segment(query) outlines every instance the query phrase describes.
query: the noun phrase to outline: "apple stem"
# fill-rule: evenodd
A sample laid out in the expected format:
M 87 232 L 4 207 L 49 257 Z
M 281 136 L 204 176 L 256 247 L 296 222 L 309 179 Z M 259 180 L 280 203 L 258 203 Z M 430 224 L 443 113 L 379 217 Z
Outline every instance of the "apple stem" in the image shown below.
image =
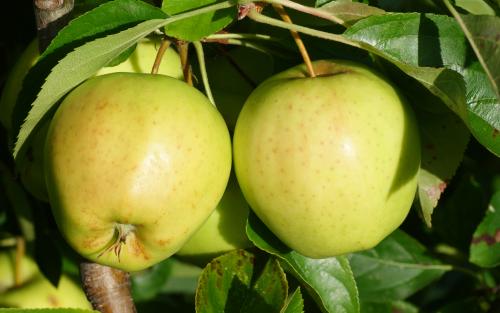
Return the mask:
M 165 52 L 169 47 L 171 43 L 171 41 L 165 38 L 162 41 L 156 56 L 151 72 L 151 74 L 157 74 L 161 63 Z
M 80 271 L 83 288 L 87 297 L 94 309 L 102 313 L 137 313 L 131 294 L 129 273 L 124 271 L 95 263 L 89 262 L 84 262 L 80 264 Z
M 207 74 L 204 54 L 203 47 L 200 41 L 194 41 L 193 44 L 196 51 L 197 56 L 201 75 L 205 91 L 206 94 L 211 103 L 215 106 L 216 106 L 211 90 Z
M 251 8 L 248 13 L 247 16 L 251 19 L 257 22 L 285 29 L 292 30 L 312 36 L 320 38 L 338 42 L 346 44 L 354 47 L 361 48 L 360 44 L 354 41 L 348 39 L 340 35 L 317 30 L 302 26 L 294 24 L 287 23 L 264 15 L 259 13 L 255 8 Z
M 191 67 L 188 61 L 189 42 L 182 41 L 178 41 L 177 43 L 177 47 L 179 54 L 183 71 L 183 74 L 185 82 L 189 84 L 191 86 L 193 85 Z
M 310 77 L 316 77 L 309 55 L 305 46 L 298 32 L 294 30 L 289 30 L 300 52 L 308 71 Z M 285 23 L 293 24 L 293 23 L 290 17 L 286 12 L 284 8 L 281 4 L 274 4 L 272 5 L 275 10 L 280 16 Z

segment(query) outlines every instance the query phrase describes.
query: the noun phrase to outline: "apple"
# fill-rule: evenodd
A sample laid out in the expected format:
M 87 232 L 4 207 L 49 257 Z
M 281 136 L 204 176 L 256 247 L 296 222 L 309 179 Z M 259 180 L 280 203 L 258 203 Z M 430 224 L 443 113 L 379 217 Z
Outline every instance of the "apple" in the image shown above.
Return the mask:
M 64 274 L 60 278 L 59 285 L 55 287 L 45 278 L 40 273 L 34 279 L 16 288 L 11 289 L 3 293 L 0 293 L 0 307 L 23 308 L 72 308 L 91 309 L 91 306 L 86 297 L 81 287 Z
M 320 60 L 313 63 L 317 77 L 309 78 L 304 65 L 297 66 L 274 76 L 257 87 L 245 103 L 236 125 L 233 142 L 235 171 L 244 196 L 259 218 L 289 247 L 308 257 L 315 258 L 330 257 L 374 247 L 401 224 L 407 215 L 415 195 L 420 161 L 420 145 L 417 123 L 410 107 L 393 85 L 378 73 L 362 65 L 348 61 Z
M 174 254 L 202 224 L 210 215 L 223 195 L 229 176 L 231 165 L 231 144 L 228 130 L 221 115 L 201 92 L 182 81 L 163 75 L 128 73 L 115 73 L 91 78 L 75 89 L 65 98 L 56 112 L 49 128 L 45 148 L 45 168 L 50 204 L 61 233 L 75 250 L 91 261 L 127 271 L 142 270 Z
M 21 285 L 33 278 L 38 272 L 38 268 L 36 264 L 31 258 L 25 257 L 21 258 L 21 262 L 19 264 L 20 268 L 16 269 L 16 261 L 15 249 L 9 249 L 0 251 L 0 294 L 6 290 L 15 287 L 16 283 Z M 18 283 L 16 282 L 15 275 L 17 269 L 20 275 Z
M 17 162 L 22 183 L 31 194 L 36 198 L 47 203 L 48 197 L 43 168 L 43 150 L 46 134 L 50 121 L 46 120 L 36 132 L 32 141 L 28 148 L 28 153 L 25 159 Z M 39 56 L 37 41 L 35 39 L 28 47 L 19 60 L 10 75 L 4 90 L 0 104 L 0 114 L 2 122 L 7 129 L 10 129 L 10 118 L 19 92 L 22 86 L 22 81 L 29 70 L 36 62 Z M 108 73 L 121 72 L 147 73 L 151 71 L 160 43 L 158 40 L 145 39 L 139 42 L 130 56 L 123 62 L 115 66 L 109 67 L 105 67 L 98 71 L 96 75 L 103 75 Z M 170 48 L 165 51 L 163 59 L 158 71 L 159 74 L 167 75 L 175 78 L 182 79 L 183 75 L 180 58 L 174 49 Z
M 231 174 L 228 184 L 222 198 L 214 211 L 206 221 L 176 254 L 183 259 L 196 264 L 205 264 L 215 257 L 235 249 L 243 249 L 253 246 L 247 237 L 245 229 L 249 208 L 242 194 L 235 177 Z

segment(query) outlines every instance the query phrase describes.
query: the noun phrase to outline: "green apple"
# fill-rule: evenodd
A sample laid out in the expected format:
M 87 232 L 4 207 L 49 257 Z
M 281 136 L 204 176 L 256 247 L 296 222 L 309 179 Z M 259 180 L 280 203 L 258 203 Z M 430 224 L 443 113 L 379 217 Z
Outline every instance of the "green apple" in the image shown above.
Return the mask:
M 177 255 L 187 260 L 200 264 L 206 263 L 213 258 L 226 252 L 236 249 L 244 249 L 253 245 L 247 238 L 245 229 L 249 208 L 243 196 L 233 173 L 230 178 L 223 196 L 216 208 L 209 218 L 202 226 L 186 243 L 177 253 Z
M 36 278 L 16 288 L 11 289 L 3 293 L 0 293 L 0 307 L 23 308 L 72 308 L 91 309 L 91 306 L 80 286 L 73 282 L 70 278 L 63 274 L 60 278 L 59 285 L 55 287 L 45 278 L 40 273 Z
M 162 75 L 127 73 L 115 73 L 91 78 L 71 92 L 64 100 L 56 112 L 48 132 L 45 149 L 45 168 L 50 204 L 60 231 L 74 249 L 89 260 L 129 271 L 144 269 L 174 254 L 202 224 L 210 215 L 223 195 L 231 169 L 231 144 L 228 130 L 221 115 L 202 93 L 182 81 Z
M 223 116 L 230 130 L 234 130 L 238 115 L 245 101 L 255 87 L 254 84 L 258 84 L 267 78 L 272 75 L 274 66 L 273 58 L 269 55 L 251 48 L 242 47 L 238 47 L 228 51 L 225 55 L 217 55 L 216 57 L 207 59 L 206 66 L 211 88 L 217 107 Z
M 246 199 L 259 218 L 289 247 L 308 257 L 317 258 L 330 257 L 373 247 L 400 225 L 407 215 L 415 195 L 420 161 L 420 145 L 417 123 L 411 109 L 394 86 L 379 74 L 362 65 L 346 61 L 322 60 L 313 63 L 317 77 L 309 78 L 304 65 L 289 69 L 265 81 L 248 98 L 237 121 L 234 137 L 234 158 L 236 175 Z
M 18 166 L 22 183 L 31 194 L 41 201 L 48 202 L 48 197 L 43 168 L 43 150 L 46 134 L 50 121 L 46 120 L 43 124 L 36 132 L 28 148 L 28 153 L 25 159 L 18 162 Z M 35 39 L 26 50 L 18 62 L 11 75 L 6 86 L 0 106 L 2 116 L 10 116 L 25 75 L 38 58 L 38 47 Z M 124 72 L 147 73 L 151 71 L 160 43 L 156 40 L 145 39 L 139 42 L 131 55 L 124 62 L 112 67 L 105 67 L 98 71 L 96 75 L 100 75 L 117 72 Z M 179 56 L 171 47 L 165 51 L 158 73 L 180 79 L 183 77 L 182 69 Z M 10 123 L 10 118 L 5 121 Z
M 36 263 L 30 258 L 24 256 L 19 264 L 20 268 L 16 269 L 16 263 L 15 259 L 16 257 L 14 248 L 9 250 L 1 251 L 0 254 L 0 294 L 6 290 L 12 288 L 16 286 L 15 274 L 18 269 L 20 275 L 17 283 L 21 285 L 30 280 L 39 272 Z

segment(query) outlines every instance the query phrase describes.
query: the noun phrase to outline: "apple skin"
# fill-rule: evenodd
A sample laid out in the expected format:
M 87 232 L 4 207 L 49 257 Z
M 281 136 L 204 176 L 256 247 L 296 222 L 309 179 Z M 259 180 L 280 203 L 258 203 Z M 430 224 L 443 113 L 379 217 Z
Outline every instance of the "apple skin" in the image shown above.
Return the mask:
M 91 78 L 71 92 L 60 105 L 51 123 L 45 145 L 45 169 L 51 207 L 60 231 L 72 247 L 83 256 L 94 262 L 129 271 L 142 270 L 174 254 L 212 213 L 222 196 L 228 180 L 231 166 L 231 144 L 228 130 L 221 115 L 202 93 L 182 81 L 162 75 L 116 73 Z
M 292 68 L 268 79 L 254 91 L 246 102 L 238 119 L 233 140 L 235 171 L 244 196 L 259 218 L 289 247 L 310 258 L 324 258 L 372 248 L 398 227 L 406 217 L 415 196 L 420 159 L 420 144 L 417 123 L 410 107 L 392 85 L 379 74 L 362 65 L 346 61 L 323 60 L 312 62 L 318 77 L 309 78 L 304 65 Z
M 222 198 L 214 211 L 206 221 L 176 254 L 183 259 L 196 264 L 205 264 L 215 257 L 235 249 L 243 249 L 253 246 L 247 237 L 245 228 L 249 211 L 249 207 L 242 194 L 234 175 L 232 174 Z
M 18 162 L 18 166 L 22 183 L 31 194 L 40 201 L 48 202 L 48 197 L 43 168 L 43 150 L 46 134 L 50 121 L 43 121 L 41 127 L 36 132 L 29 148 L 30 154 L 28 158 Z M 22 81 L 29 70 L 36 62 L 39 56 L 37 40 L 34 40 L 25 51 L 14 68 L 5 87 L 0 104 L 0 116 L 5 117 L 10 117 L 19 92 L 22 86 Z M 120 72 L 143 73 L 149 73 L 154 63 L 157 52 L 160 44 L 158 40 L 145 39 L 138 43 L 135 50 L 124 62 L 112 67 L 105 67 L 98 71 L 95 75 L 103 75 L 109 73 Z M 162 62 L 157 73 L 180 79 L 184 78 L 179 55 L 171 47 L 165 51 Z M 2 118 L 3 123 L 9 123 L 4 125 L 10 130 L 10 119 Z
M 40 274 L 35 278 L 16 288 L 10 289 L 4 293 L 0 293 L 0 307 L 21 308 L 73 308 L 90 309 L 92 308 L 80 286 L 79 286 L 64 274 L 60 277 L 59 286 L 56 288 L 45 278 Z

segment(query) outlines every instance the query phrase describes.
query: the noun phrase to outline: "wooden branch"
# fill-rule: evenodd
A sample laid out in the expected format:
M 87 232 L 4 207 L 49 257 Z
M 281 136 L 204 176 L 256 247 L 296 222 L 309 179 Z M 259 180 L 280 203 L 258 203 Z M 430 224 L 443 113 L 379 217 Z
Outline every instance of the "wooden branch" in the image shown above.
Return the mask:
M 70 21 L 70 14 L 74 6 L 74 0 L 33 0 L 38 34 L 40 52 L 44 51 L 61 28 L 62 28 Z

